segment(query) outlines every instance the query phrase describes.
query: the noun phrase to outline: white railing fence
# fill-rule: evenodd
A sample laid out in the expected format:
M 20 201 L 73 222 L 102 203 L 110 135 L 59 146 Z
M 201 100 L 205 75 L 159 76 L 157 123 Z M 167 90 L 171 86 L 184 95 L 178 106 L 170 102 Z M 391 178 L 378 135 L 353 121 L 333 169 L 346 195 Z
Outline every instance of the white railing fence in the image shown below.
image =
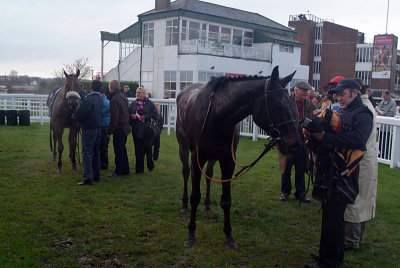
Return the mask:
M 400 167 L 400 118 L 389 117 L 377 116 L 377 144 L 378 158 L 378 162 L 390 165 L 391 168 Z
M 40 122 L 42 126 L 44 122 L 49 122 L 50 120 L 48 114 L 48 108 L 46 105 L 48 95 L 23 94 L 0 94 L 0 110 L 30 110 L 30 120 L 33 122 Z
M 377 136 L 378 162 L 390 165 L 391 168 L 400 167 L 400 119 L 389 117 L 385 117 L 377 116 Z M 33 122 L 39 122 L 43 125 L 44 122 L 49 122 L 50 120 L 48 116 L 48 108 L 46 105 L 47 95 L 7 94 L 0 94 L 0 110 L 30 110 L 31 120 Z M 153 97 L 152 102 L 161 104 L 160 105 L 161 112 L 164 118 L 164 126 L 167 130 L 169 136 L 171 133 L 171 128 L 175 130 L 176 114 L 176 106 L 175 99 L 154 99 Z M 243 136 L 250 137 L 254 140 L 268 138 L 265 132 L 254 123 L 252 117 L 250 116 L 240 122 L 240 135 Z M 129 102 L 133 102 L 134 98 L 129 98 Z

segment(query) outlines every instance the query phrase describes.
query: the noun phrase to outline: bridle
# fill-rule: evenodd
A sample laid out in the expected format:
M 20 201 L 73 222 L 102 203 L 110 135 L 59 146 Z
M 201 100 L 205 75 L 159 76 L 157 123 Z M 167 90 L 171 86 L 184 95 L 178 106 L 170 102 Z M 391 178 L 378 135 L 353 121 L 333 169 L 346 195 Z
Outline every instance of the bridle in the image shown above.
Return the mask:
M 282 122 L 277 123 L 277 124 L 272 120 L 270 108 L 273 105 L 269 105 L 268 98 L 268 94 L 283 92 L 287 91 L 286 90 L 285 88 L 281 88 L 272 90 L 268 90 L 268 88 L 270 84 L 270 81 L 268 84 L 266 80 L 264 91 L 264 100 L 265 102 L 267 119 L 269 124 L 269 129 L 268 136 L 269 136 L 274 139 L 284 142 L 281 138 L 281 134 L 279 130 L 279 128 L 286 124 L 290 124 L 294 122 L 294 120 L 289 120 Z

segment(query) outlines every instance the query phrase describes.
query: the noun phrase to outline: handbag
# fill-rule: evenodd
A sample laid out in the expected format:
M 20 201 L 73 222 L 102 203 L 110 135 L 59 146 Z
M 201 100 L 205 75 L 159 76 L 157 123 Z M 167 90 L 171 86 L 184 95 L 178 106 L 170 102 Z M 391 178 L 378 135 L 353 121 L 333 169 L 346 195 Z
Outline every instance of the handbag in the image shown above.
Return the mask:
M 148 123 L 147 126 L 147 128 L 151 134 L 152 135 L 154 136 L 159 134 L 159 128 L 157 124 L 157 121 L 156 120 L 152 118 Z

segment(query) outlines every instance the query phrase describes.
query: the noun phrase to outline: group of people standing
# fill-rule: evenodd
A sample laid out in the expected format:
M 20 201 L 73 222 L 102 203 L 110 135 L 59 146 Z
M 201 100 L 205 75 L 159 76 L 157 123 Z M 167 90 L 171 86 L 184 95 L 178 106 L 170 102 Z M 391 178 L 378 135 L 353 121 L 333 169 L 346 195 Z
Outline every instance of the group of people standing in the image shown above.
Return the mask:
M 313 168 L 316 176 L 325 181 L 323 188 L 324 194 L 322 200 L 322 219 L 319 254 L 312 254 L 318 262 L 311 264 L 305 264 L 305 267 L 337 267 L 342 264 L 345 250 L 357 250 L 364 241 L 366 222 L 375 217 L 378 166 L 377 161 L 376 136 L 376 113 L 367 93 L 367 87 L 362 85 L 362 81 L 355 79 L 347 79 L 341 76 L 335 76 L 323 90 L 322 96 L 323 101 L 317 105 L 313 104 L 314 94 L 308 93 L 314 89 L 305 81 L 297 81 L 289 100 L 292 112 L 297 123 L 299 136 L 305 144 L 309 143 L 311 138 L 320 146 L 317 152 L 327 152 L 324 156 L 313 155 L 315 162 Z M 286 168 L 282 170 L 280 200 L 287 201 L 291 193 L 291 185 L 290 178 L 292 166 L 295 166 L 295 197 L 305 203 L 310 202 L 305 192 L 305 173 L 310 171 L 306 161 L 310 155 L 306 145 L 299 152 L 290 159 L 286 160 Z M 307 131 L 301 123 L 304 118 L 311 119 L 313 123 L 319 121 L 314 118 L 327 114 L 328 109 L 330 114 L 336 113 L 345 127 L 338 132 L 322 130 L 311 132 Z M 362 159 L 352 172 L 342 175 L 337 172 L 335 153 L 339 150 L 359 150 L 365 153 Z M 316 171 L 319 164 L 324 161 L 328 162 L 322 170 Z M 335 107 L 335 101 L 339 107 Z
M 100 181 L 100 169 L 108 169 L 108 146 L 111 135 L 113 135 L 113 144 L 115 159 L 115 171 L 108 176 L 113 177 L 130 174 L 130 168 L 126 146 L 127 138 L 131 130 L 134 142 L 136 163 L 135 168 L 136 174 L 144 173 L 144 158 L 146 157 L 147 163 L 147 167 L 150 172 L 154 169 L 154 163 L 153 159 L 158 160 L 160 142 L 160 136 L 163 124 L 163 119 L 155 104 L 147 97 L 147 93 L 144 87 L 138 87 L 136 90 L 136 98 L 130 105 L 125 92 L 121 92 L 120 87 L 120 83 L 116 80 L 110 81 L 108 87 L 110 95 L 108 100 L 105 95 L 100 81 L 96 80 L 91 82 L 90 93 L 83 99 L 74 115 L 74 119 L 78 122 L 82 129 L 82 145 L 83 181 L 78 185 L 93 185 L 94 182 Z M 153 141 L 155 142 L 155 152 L 153 157 L 152 149 Z M 149 125 L 158 123 L 157 128 L 152 129 Z

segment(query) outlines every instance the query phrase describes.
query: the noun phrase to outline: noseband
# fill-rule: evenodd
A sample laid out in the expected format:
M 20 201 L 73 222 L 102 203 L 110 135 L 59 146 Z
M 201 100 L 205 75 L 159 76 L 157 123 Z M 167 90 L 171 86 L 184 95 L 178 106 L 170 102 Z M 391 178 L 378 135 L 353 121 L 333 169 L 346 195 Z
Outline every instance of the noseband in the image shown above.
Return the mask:
M 281 134 L 279 130 L 280 127 L 286 124 L 289 124 L 294 122 L 293 120 L 289 120 L 282 122 L 277 123 L 277 124 L 273 121 L 271 116 L 272 112 L 270 110 L 271 105 L 269 105 L 268 98 L 268 94 L 275 93 L 283 92 L 287 90 L 283 88 L 281 88 L 272 90 L 268 90 L 268 87 L 269 83 L 265 82 L 264 98 L 266 107 L 266 111 L 267 119 L 269 123 L 269 127 L 270 127 L 268 134 L 271 137 L 276 140 L 281 140 Z

